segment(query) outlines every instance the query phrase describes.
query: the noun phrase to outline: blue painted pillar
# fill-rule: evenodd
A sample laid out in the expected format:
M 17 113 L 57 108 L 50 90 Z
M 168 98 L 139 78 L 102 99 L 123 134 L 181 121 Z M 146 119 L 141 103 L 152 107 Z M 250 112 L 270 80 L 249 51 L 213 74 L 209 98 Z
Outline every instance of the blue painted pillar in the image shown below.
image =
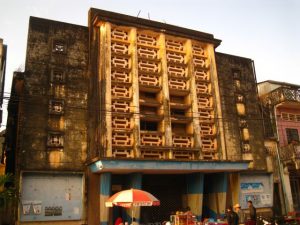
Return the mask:
M 109 209 L 111 208 L 107 208 L 105 205 L 105 201 L 110 197 L 111 191 L 111 173 L 103 173 L 101 174 L 100 175 L 100 225 L 108 225 L 109 223 Z
M 226 199 L 228 187 L 227 173 L 216 173 L 212 174 L 206 174 L 205 181 L 205 198 L 206 202 L 205 203 L 205 207 L 210 217 L 216 219 L 220 217 L 224 216 L 225 212 L 226 204 Z
M 202 216 L 202 210 L 203 196 L 204 178 L 203 174 L 199 173 L 194 173 L 196 174 L 188 174 L 187 177 L 187 206 L 189 206 L 194 215 L 196 215 L 198 220 L 201 220 Z

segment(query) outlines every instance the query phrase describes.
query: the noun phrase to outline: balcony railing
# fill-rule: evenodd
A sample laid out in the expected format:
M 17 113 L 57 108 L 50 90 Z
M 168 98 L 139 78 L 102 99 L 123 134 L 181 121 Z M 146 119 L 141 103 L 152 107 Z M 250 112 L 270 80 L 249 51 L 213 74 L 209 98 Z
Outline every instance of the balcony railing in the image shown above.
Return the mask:
M 278 88 L 274 90 L 262 97 L 262 101 L 265 106 L 268 105 L 276 105 L 283 102 L 288 101 L 300 102 L 300 89 L 296 88 L 278 87 L 280 88 Z
M 296 169 L 300 169 L 299 167 L 300 163 L 300 144 L 290 144 L 286 146 L 280 148 L 280 157 L 283 162 L 292 163 L 290 162 L 295 163 L 295 165 Z

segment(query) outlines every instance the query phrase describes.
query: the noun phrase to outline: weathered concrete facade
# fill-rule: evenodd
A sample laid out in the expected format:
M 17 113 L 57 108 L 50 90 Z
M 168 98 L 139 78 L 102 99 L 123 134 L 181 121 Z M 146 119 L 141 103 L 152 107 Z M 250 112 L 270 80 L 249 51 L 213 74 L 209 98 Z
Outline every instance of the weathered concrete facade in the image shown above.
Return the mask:
M 12 90 L 15 94 L 11 100 L 11 111 L 9 116 L 8 127 L 10 134 L 7 140 L 7 149 L 10 161 L 14 159 L 14 166 L 8 165 L 6 171 L 15 173 L 20 183 L 20 192 L 27 202 L 20 202 L 18 221 L 31 221 L 34 225 L 37 221 L 58 220 L 55 216 L 51 215 L 52 206 L 57 207 L 58 215 L 62 210 L 66 210 L 65 202 L 54 202 L 53 196 L 43 200 L 43 195 L 30 195 L 30 186 L 22 185 L 31 180 L 36 191 L 41 192 L 41 187 L 52 189 L 69 187 L 69 195 L 78 202 L 79 209 L 75 202 L 73 206 L 78 208 L 76 214 L 80 215 L 80 220 L 74 224 L 82 224 L 86 217 L 83 211 L 84 202 L 83 189 L 81 193 L 72 189 L 72 185 L 63 184 L 52 186 L 61 179 L 66 181 L 74 179 L 84 186 L 84 178 L 74 178 L 74 173 L 84 176 L 87 147 L 87 106 L 88 84 L 87 74 L 88 56 L 88 35 L 87 28 L 70 24 L 31 17 L 29 22 L 28 39 L 25 70 L 21 77 L 17 75 L 14 79 Z M 30 211 L 27 216 L 24 210 L 35 205 L 38 199 L 37 207 L 43 206 L 43 212 L 48 208 L 48 214 L 35 211 L 32 216 Z M 41 173 L 45 175 L 46 179 L 39 183 Z M 64 177 L 57 177 L 58 170 Z M 16 116 L 10 119 L 11 114 Z M 53 175 L 53 181 L 49 175 Z M 61 195 L 56 191 L 57 196 Z
M 223 122 L 225 133 L 225 138 L 227 158 L 235 160 L 241 158 L 247 160 L 253 160 L 251 166 L 253 170 L 263 171 L 266 170 L 266 165 L 265 160 L 266 154 L 263 143 L 264 137 L 264 133 L 262 120 L 262 116 L 260 110 L 260 103 L 258 100 L 254 62 L 250 59 L 226 54 L 220 53 L 216 53 L 218 75 L 220 95 L 222 102 Z
M 170 211 L 189 206 L 198 219 L 224 215 L 226 206 L 239 203 L 245 208 L 247 200 L 272 195 L 272 188 L 268 186 L 271 177 L 267 170 L 263 145 L 263 127 L 258 105 L 253 60 L 214 52 L 220 41 L 210 34 L 96 9 L 91 9 L 89 13 L 89 28 L 37 18 L 30 18 L 25 72 L 14 82 L 18 84 L 18 102 L 12 108 L 11 115 L 16 123 L 11 123 L 11 131 L 17 135 L 9 141 L 12 150 L 16 155 L 16 173 L 20 181 L 20 190 L 22 197 L 19 207 L 18 221 L 28 224 L 43 224 L 50 220 L 52 224 L 59 224 L 65 221 L 71 224 L 112 224 L 118 212 L 105 207 L 105 201 L 113 192 L 132 187 L 145 189 L 158 196 L 163 203 L 159 210 L 143 209 L 137 211 L 135 216 L 142 223 L 156 222 L 168 219 Z M 273 201 L 265 203 L 261 201 L 255 206 L 269 212 Z M 257 184 L 266 188 L 257 190 L 259 194 L 249 193 L 248 187 Z M 48 194 L 41 195 L 38 191 L 44 186 Z M 123 216 L 128 219 L 128 211 L 122 210 Z

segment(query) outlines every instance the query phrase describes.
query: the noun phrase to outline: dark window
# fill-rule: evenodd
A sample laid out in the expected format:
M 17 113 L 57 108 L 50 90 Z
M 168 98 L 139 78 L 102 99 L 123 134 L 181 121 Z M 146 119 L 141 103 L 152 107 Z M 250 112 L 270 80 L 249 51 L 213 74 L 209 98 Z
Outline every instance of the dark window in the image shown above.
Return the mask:
M 185 110 L 177 109 L 171 109 L 171 115 L 174 116 L 185 116 Z
M 52 51 L 54 52 L 61 53 L 65 53 L 66 51 L 66 43 L 64 41 L 58 40 L 54 40 L 53 42 Z
M 299 139 L 298 131 L 297 129 L 287 128 L 286 127 L 286 132 L 288 144 L 289 144 L 293 141 L 297 141 L 298 143 Z
M 182 134 L 186 134 L 186 125 L 184 124 L 179 124 L 173 123 L 171 124 L 172 130 L 173 133 Z
M 64 83 L 65 81 L 65 74 L 63 70 L 59 69 L 53 69 L 51 73 L 51 82 L 56 83 Z
M 60 133 L 48 133 L 47 142 L 47 146 L 50 147 L 55 147 L 62 148 L 64 144 L 64 138 L 62 134 Z
M 158 126 L 157 122 L 141 121 L 140 122 L 140 130 L 149 131 L 156 131 L 158 130 Z
M 140 106 L 140 112 L 142 115 L 151 114 L 157 114 L 157 109 L 156 107 L 144 106 Z
M 174 96 L 170 95 L 170 102 L 174 103 L 185 104 L 185 97 L 183 96 Z
M 245 101 L 245 99 L 243 95 L 239 94 L 237 94 L 236 97 L 236 102 L 240 103 L 244 103 Z
M 140 97 L 151 98 L 152 99 L 156 99 L 156 93 L 144 92 L 140 92 Z
M 239 70 L 234 70 L 232 71 L 233 79 L 240 80 L 241 78 L 241 71 Z
M 52 114 L 63 114 L 64 112 L 64 101 L 62 100 L 50 100 L 49 103 L 49 113 Z

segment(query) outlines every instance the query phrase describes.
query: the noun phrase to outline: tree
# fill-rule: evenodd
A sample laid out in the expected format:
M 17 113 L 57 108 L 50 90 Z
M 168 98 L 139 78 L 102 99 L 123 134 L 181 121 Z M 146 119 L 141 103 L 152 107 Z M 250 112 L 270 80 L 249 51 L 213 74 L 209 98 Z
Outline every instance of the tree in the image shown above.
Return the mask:
M 0 175 L 0 208 L 5 208 L 3 207 L 7 206 L 8 202 L 13 201 L 16 197 L 16 192 L 12 184 L 13 184 L 14 179 L 12 174 L 7 174 L 3 175 Z

